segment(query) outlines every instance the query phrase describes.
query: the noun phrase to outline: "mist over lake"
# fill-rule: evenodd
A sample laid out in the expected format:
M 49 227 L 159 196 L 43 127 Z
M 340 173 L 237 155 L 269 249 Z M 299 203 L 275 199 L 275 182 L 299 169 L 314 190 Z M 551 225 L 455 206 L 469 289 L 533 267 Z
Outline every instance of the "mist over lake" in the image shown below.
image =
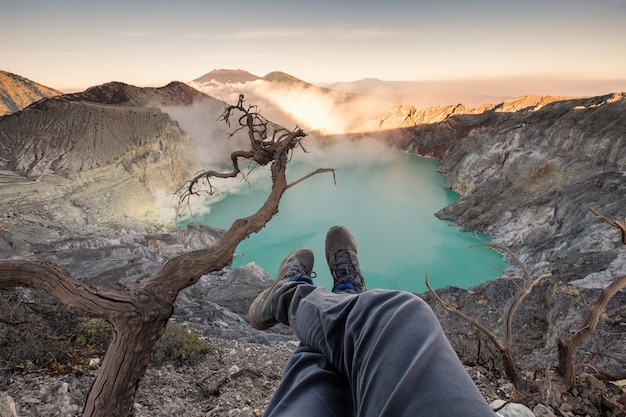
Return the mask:
M 336 223 L 349 228 L 357 241 L 360 265 L 369 288 L 401 289 L 420 293 L 427 290 L 424 281 L 427 274 L 434 287 L 439 288 L 450 285 L 466 288 L 500 276 L 506 265 L 498 253 L 477 245 L 490 241 L 489 236 L 465 232 L 450 222 L 438 220 L 433 214 L 458 199 L 458 195 L 443 186 L 445 178 L 437 170 L 439 162 L 389 150 L 380 145 L 353 142 L 307 147 L 307 153 L 296 152 L 288 170 L 288 180 L 293 181 L 318 168 L 335 168 L 335 179 L 331 173 L 318 174 L 287 190 L 281 201 L 278 214 L 259 232 L 249 237 L 238 246 L 234 267 L 254 262 L 268 272 L 273 279 L 283 257 L 297 247 L 309 247 L 315 252 L 316 284 L 331 289 L 332 281 L 324 254 L 325 232 Z M 210 212 L 195 219 L 212 226 L 228 228 L 236 218 L 244 217 L 254 212 L 265 200 L 271 186 L 268 172 L 258 167 L 235 186 L 231 183 L 219 184 L 220 192 L 210 204 Z

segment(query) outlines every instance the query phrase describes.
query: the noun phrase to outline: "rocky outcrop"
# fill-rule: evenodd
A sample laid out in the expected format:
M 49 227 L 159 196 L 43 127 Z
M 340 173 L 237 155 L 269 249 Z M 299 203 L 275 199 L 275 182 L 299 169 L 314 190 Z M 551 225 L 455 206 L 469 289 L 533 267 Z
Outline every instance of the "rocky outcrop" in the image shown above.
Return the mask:
M 525 97 L 481 109 L 456 113 L 442 108 L 442 114 L 432 116 L 430 123 L 421 123 L 385 135 L 384 140 L 401 150 L 442 160 L 441 171 L 447 176 L 446 185 L 462 195 L 458 201 L 437 213 L 440 218 L 452 220 L 467 229 L 491 234 L 497 242 L 510 248 L 534 271 L 548 271 L 562 281 L 586 279 L 587 285 L 601 286 L 611 279 L 626 273 L 626 255 L 616 230 L 591 216 L 587 208 L 592 206 L 610 218 L 624 218 L 626 186 L 626 94 L 618 93 L 599 97 L 581 98 Z
M 164 167 L 159 156 L 172 155 L 177 159 L 165 162 L 180 166 L 182 161 L 181 155 L 192 153 L 174 149 L 178 145 L 188 143 L 176 122 L 156 106 L 171 105 L 173 101 L 171 96 L 179 96 L 178 105 L 189 105 L 192 101 L 192 88 L 181 89 L 179 84 L 173 84 L 160 90 L 154 89 L 147 90 L 115 83 L 111 83 L 76 94 L 65 95 L 41 101 L 18 113 L 0 119 L 0 161 L 4 161 L 4 168 L 33 179 L 43 174 L 51 174 L 75 179 L 82 172 L 116 163 L 123 165 L 129 171 L 134 170 L 148 159 L 151 163 L 149 169 L 156 168 L 151 174 L 162 171 Z M 183 170 L 175 173 L 170 169 L 170 173 L 178 177 L 169 179 L 179 185 L 181 176 L 189 175 Z M 151 175 L 143 175 L 142 180 L 146 182 Z M 166 179 L 168 175 L 160 175 L 159 181 Z M 150 154 L 156 150 L 161 155 Z
M 377 132 L 383 130 L 394 130 L 421 125 L 440 123 L 448 119 L 453 115 L 474 114 L 478 114 L 483 112 L 484 108 L 470 109 L 461 104 L 431 107 L 426 109 L 418 109 L 411 105 L 404 103 L 388 111 L 377 120 L 370 121 L 364 124 L 360 131 L 363 132 Z
M 63 95 L 42 100 L 17 113 L 0 118 L 0 180 L 4 185 L 0 190 L 0 195 L 6 208 L 0 216 L 0 221 L 8 229 L 15 230 L 25 226 L 45 225 L 72 235 L 90 233 L 104 222 L 125 220 L 170 223 L 174 215 L 171 201 L 164 209 L 158 198 L 173 194 L 198 168 L 197 143 L 170 114 L 189 112 L 207 107 L 223 108 L 221 103 L 181 83 L 171 83 L 161 88 L 139 88 L 115 82 L 91 88 L 81 93 Z M 217 116 L 209 114 L 212 123 Z
M 33 103 L 42 99 L 62 94 L 61 92 L 42 85 L 15 74 L 0 70 L 0 116 L 13 113 L 23 109 Z

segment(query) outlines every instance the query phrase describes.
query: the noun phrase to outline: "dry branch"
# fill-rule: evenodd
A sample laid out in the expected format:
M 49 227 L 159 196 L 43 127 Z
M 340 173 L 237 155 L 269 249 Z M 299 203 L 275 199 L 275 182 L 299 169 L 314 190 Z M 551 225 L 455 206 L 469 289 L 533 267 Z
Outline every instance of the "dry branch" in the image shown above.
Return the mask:
M 495 244 L 486 244 L 491 248 L 508 254 L 521 268 L 524 276 L 523 285 L 511 305 L 507 313 L 505 342 L 503 342 L 490 330 L 473 318 L 453 307 L 439 297 L 428 282 L 428 275 L 426 279 L 426 284 L 430 292 L 441 305 L 448 311 L 462 318 L 487 336 L 501 353 L 504 363 L 505 371 L 518 390 L 525 391 L 529 387 L 540 389 L 545 398 L 555 398 L 568 389 L 574 384 L 576 376 L 573 358 L 575 351 L 586 338 L 595 331 L 600 317 L 605 311 L 607 304 L 617 292 L 626 287 L 626 276 L 620 277 L 602 291 L 599 297 L 590 309 L 586 320 L 582 327 L 568 339 L 559 339 L 558 344 L 558 364 L 556 368 L 558 379 L 553 378 L 546 371 L 546 378 L 543 384 L 539 385 L 534 381 L 527 381 L 520 375 L 515 366 L 511 352 L 513 331 L 512 326 L 513 316 L 519 306 L 535 285 L 551 274 L 542 274 L 533 279 L 525 264 L 509 249 Z M 622 380 L 625 376 L 624 372 L 612 373 L 601 370 L 591 364 L 587 363 L 579 366 L 588 368 L 593 370 L 594 375 L 600 379 Z M 597 217 L 619 229 L 622 234 L 622 241 L 626 244 L 626 222 L 613 221 L 591 208 L 589 210 Z M 619 306 L 616 310 L 623 308 Z
M 517 368 L 512 351 L 513 341 L 513 327 L 512 329 L 513 318 L 519 306 L 530 293 L 535 285 L 545 278 L 549 277 L 551 274 L 547 273 L 541 274 L 537 278 L 533 278 L 527 266 L 509 249 L 500 245 L 494 244 L 486 244 L 487 247 L 508 254 L 513 260 L 522 269 L 524 277 L 522 281 L 523 285 L 509 308 L 507 313 L 505 333 L 505 340 L 501 341 L 494 333 L 475 319 L 460 311 L 443 300 L 439 296 L 431 286 L 428 281 L 428 274 L 426 277 L 426 284 L 429 291 L 442 306 L 447 311 L 456 315 L 475 327 L 491 340 L 494 345 L 500 352 L 503 362 L 505 372 L 518 390 L 525 392 L 536 389 L 537 385 L 534 381 L 530 381 L 523 377 Z
M 588 208 L 591 213 L 596 217 L 606 222 L 620 231 L 621 235 L 621 240 L 624 245 L 626 245 L 626 219 L 623 221 L 612 220 L 603 215 L 593 208 Z
M 568 339 L 560 339 L 558 342 L 558 363 L 557 370 L 563 377 L 568 384 L 574 384 L 576 376 L 573 358 L 575 351 L 588 336 L 595 331 L 597 324 L 609 301 L 616 293 L 626 286 L 626 275 L 616 280 L 602 291 L 599 297 L 590 310 L 586 320 L 582 327 L 577 331 Z
M 317 173 L 334 171 L 330 169 L 320 169 L 290 184 L 286 180 L 286 169 L 292 151 L 297 147 L 304 149 L 299 141 L 307 135 L 298 127 L 290 130 L 272 125 L 256 111 L 255 106 L 243 107 L 243 94 L 236 105 L 226 107 L 220 119 L 230 125 L 231 119 L 237 112 L 241 113 L 237 130 L 247 130 L 251 149 L 231 153 L 232 171 L 203 171 L 187 182 L 179 192 L 181 206 L 188 203 L 189 199 L 203 192 L 202 185 L 209 185 L 209 193 L 213 191 L 211 178 L 233 178 L 241 173 L 240 164 L 243 160 L 271 167 L 272 188 L 266 200 L 255 213 L 245 218 L 236 220 L 214 246 L 182 254 L 168 261 L 153 275 L 144 279 L 139 284 L 121 290 L 88 286 L 77 280 L 67 271 L 52 263 L 28 260 L 0 260 L 0 285 L 21 285 L 42 289 L 66 304 L 109 321 L 113 327 L 114 338 L 105 355 L 100 369 L 86 401 L 82 416 L 128 416 L 131 412 L 137 386 L 146 369 L 152 349 L 163 333 L 168 319 L 172 315 L 174 301 L 181 290 L 196 283 L 204 274 L 220 270 L 231 263 L 236 248 L 241 241 L 264 227 L 277 212 L 281 197 L 289 187 Z

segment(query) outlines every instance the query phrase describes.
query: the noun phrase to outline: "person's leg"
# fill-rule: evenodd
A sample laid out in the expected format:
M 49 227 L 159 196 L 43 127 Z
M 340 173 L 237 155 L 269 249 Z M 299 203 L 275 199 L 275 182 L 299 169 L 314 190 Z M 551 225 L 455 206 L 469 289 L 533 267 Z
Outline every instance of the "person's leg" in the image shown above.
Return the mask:
M 449 344 L 436 318 L 426 303 L 413 294 L 396 291 L 369 291 L 362 294 L 332 294 L 311 284 L 309 277 L 313 262 L 312 252 L 301 249 L 289 255 L 283 263 L 285 267 L 273 286 L 259 295 L 249 309 L 249 320 L 255 328 L 265 329 L 277 322 L 292 326 L 302 343 L 326 359 L 320 369 L 328 369 L 328 363 L 347 379 L 358 416 L 488 416 L 493 414 L 468 375 Z M 348 251 L 349 257 L 337 256 L 327 249 L 327 258 L 332 271 L 331 259 L 341 264 L 339 269 L 349 271 L 347 275 L 333 275 L 336 284 L 353 283 L 353 288 L 365 287 L 361 277 L 351 274 L 352 270 L 360 272 L 353 240 L 345 228 L 333 237 L 343 239 L 343 244 L 332 244 L 331 248 Z M 290 378 L 279 391 L 283 393 L 299 389 L 308 389 L 296 378 Z M 293 367 L 294 375 L 303 374 L 312 367 Z M 298 402 L 283 401 L 283 406 L 298 407 Z M 356 264 L 346 269 L 341 265 L 348 259 Z M 312 399 L 315 395 L 321 384 L 313 384 Z M 280 397 L 271 401 L 281 402 Z M 346 287 L 335 285 L 335 289 Z
M 348 377 L 358 416 L 421 417 L 457 416 L 461 417 L 488 416 L 493 414 L 451 347 L 430 307 L 418 297 L 409 293 L 398 291 L 373 290 L 357 295 L 333 294 L 324 289 L 303 283 L 288 289 L 281 294 L 276 313 L 278 320 L 291 326 L 302 343 L 321 354 L 342 374 Z
M 347 378 L 336 370 L 321 353 L 301 344 L 288 360 L 278 387 L 264 413 L 264 417 L 290 416 L 351 417 L 355 415 L 352 394 Z M 333 293 L 356 293 L 366 290 L 364 282 L 356 263 L 356 270 L 350 260 L 350 256 L 356 257 L 356 243 L 348 232 L 331 228 L 327 234 L 326 245 L 326 255 L 334 281 Z M 312 275 L 313 260 L 308 250 L 298 250 L 289 254 L 281 264 L 277 277 L 277 281 L 286 275 L 290 276 L 293 270 L 289 265 L 296 266 L 297 272 L 305 276 Z M 294 256 L 301 260 L 298 262 L 291 261 Z M 342 239 L 342 232 L 350 237 Z M 253 325 L 258 324 L 259 320 L 253 320 Z
M 347 379 L 338 373 L 323 355 L 304 345 L 300 345 L 289 359 L 286 365 L 279 385 L 264 413 L 264 417 L 349 417 L 354 416 L 354 408 L 351 393 Z

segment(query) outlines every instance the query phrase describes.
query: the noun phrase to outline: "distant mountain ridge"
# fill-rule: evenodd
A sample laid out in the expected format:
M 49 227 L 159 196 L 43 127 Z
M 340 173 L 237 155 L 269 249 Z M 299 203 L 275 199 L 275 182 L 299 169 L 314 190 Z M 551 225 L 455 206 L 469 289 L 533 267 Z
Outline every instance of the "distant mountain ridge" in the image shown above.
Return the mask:
M 64 95 L 62 100 L 81 101 L 86 101 L 104 104 L 116 105 L 123 104 L 130 105 L 134 104 L 144 106 L 149 105 L 153 106 L 158 105 L 188 105 L 199 99 L 206 97 L 206 95 L 186 84 L 181 82 L 174 81 L 162 87 L 138 87 L 115 81 L 88 88 L 82 92 Z
M 312 84 L 304 81 L 284 72 L 278 71 L 273 71 L 262 77 L 260 77 L 244 70 L 238 69 L 215 69 L 210 72 L 192 81 L 195 83 L 201 84 L 220 83 L 225 84 L 246 83 L 261 80 L 273 83 L 278 83 L 311 87 L 317 87 Z M 324 89 L 323 87 L 318 87 Z
M 241 83 L 252 82 L 261 78 L 244 70 L 238 69 L 233 70 L 231 69 L 215 69 L 201 76 L 202 77 L 192 80 L 197 83 L 210 83 L 214 81 L 222 83 Z
M 243 70 L 216 69 L 190 82 L 190 85 L 208 95 L 220 98 L 226 102 L 233 103 L 237 102 L 239 95 L 243 94 L 248 104 L 257 106 L 262 111 L 264 116 L 274 122 L 287 127 L 296 124 L 310 132 L 324 130 L 324 123 L 333 119 L 338 120 L 342 118 L 337 112 L 347 113 L 349 106 L 353 105 L 356 100 L 363 98 L 359 95 L 335 90 L 309 83 L 284 72 L 278 71 L 273 71 L 262 77 L 255 75 Z M 377 116 L 388 108 L 398 103 L 387 105 L 378 101 L 375 106 L 367 105 L 369 109 L 380 107 L 380 109 L 367 114 L 367 120 Z M 320 118 L 316 120 L 311 120 L 312 115 Z M 327 117 L 320 116 L 323 112 Z
M 0 70 L 0 116 L 16 112 L 41 99 L 62 94 L 60 91 L 47 87 L 23 77 L 12 73 Z
M 461 117 L 464 115 L 476 115 L 485 114 L 490 111 L 495 112 L 515 112 L 525 110 L 539 110 L 544 106 L 553 102 L 575 99 L 572 97 L 535 96 L 529 95 L 495 104 L 488 103 L 478 107 L 469 108 L 462 104 L 435 106 L 424 109 L 419 109 L 406 103 L 394 107 L 377 119 L 368 121 L 361 128 L 360 132 L 373 132 L 406 128 L 443 122 L 454 116 Z

